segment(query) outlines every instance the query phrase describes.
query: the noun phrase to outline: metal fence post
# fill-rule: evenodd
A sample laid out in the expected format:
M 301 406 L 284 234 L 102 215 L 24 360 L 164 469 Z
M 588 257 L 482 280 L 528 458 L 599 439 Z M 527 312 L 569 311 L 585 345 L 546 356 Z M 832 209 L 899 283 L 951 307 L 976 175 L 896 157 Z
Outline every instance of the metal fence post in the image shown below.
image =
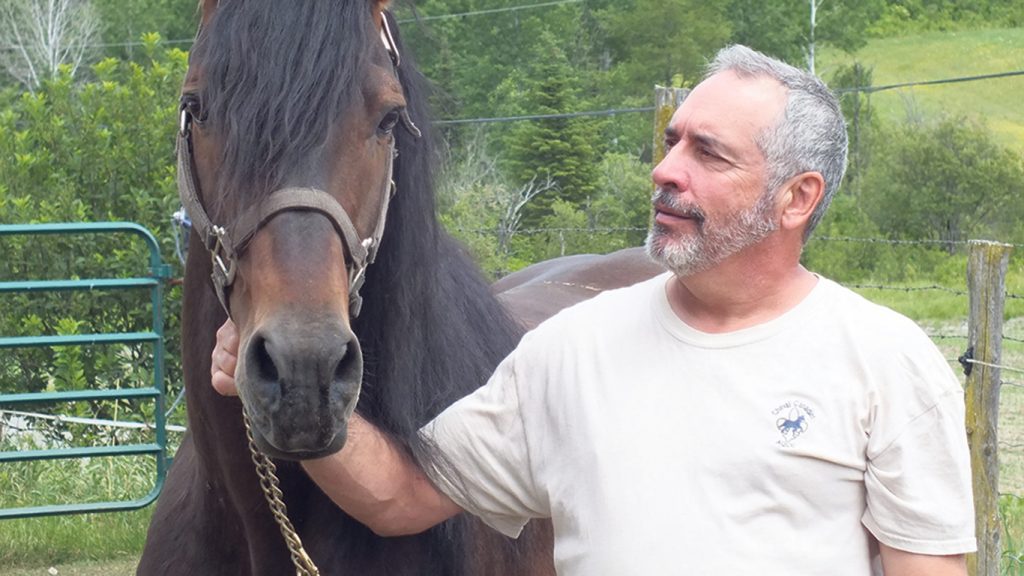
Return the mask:
M 995 242 L 971 241 L 969 245 L 968 266 L 969 314 L 968 349 L 962 359 L 966 374 L 966 422 L 973 476 L 973 488 L 976 511 L 976 534 L 978 542 L 978 552 L 968 556 L 968 571 L 971 576 L 996 576 L 1000 575 L 1001 541 L 998 504 L 999 486 L 997 422 L 999 411 L 1001 349 L 1005 298 L 1005 279 L 1012 246 Z

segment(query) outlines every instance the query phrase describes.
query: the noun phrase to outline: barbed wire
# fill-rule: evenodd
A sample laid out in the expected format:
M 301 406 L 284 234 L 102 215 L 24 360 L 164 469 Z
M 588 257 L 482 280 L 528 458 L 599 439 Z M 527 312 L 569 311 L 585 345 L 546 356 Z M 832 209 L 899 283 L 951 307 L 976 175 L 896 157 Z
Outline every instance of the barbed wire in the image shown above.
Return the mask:
M 969 244 L 970 240 L 945 240 L 923 239 L 898 239 L 859 237 L 829 236 L 812 236 L 809 240 L 815 240 L 837 242 L 900 245 L 965 245 Z
M 966 246 L 976 240 L 946 240 L 924 239 L 893 239 L 877 237 L 818 236 L 811 236 L 811 241 L 877 244 L 898 245 L 945 246 L 949 245 Z M 621 232 L 648 231 L 647 227 L 565 227 L 553 228 L 533 228 L 516 230 L 514 234 L 526 234 L 546 232 L 577 232 L 581 233 L 598 231 L 603 233 L 612 232 Z M 498 230 L 494 228 L 469 228 L 455 227 L 448 230 L 453 231 L 482 234 L 497 234 Z M 1024 248 L 1024 244 L 1002 243 L 1015 248 Z M 1012 297 L 1024 299 L 1024 296 L 1012 295 Z
M 626 113 L 649 112 L 655 111 L 655 107 L 638 107 L 555 114 L 532 114 L 517 116 L 465 118 L 435 121 L 434 125 L 476 124 L 498 123 L 557 118 L 568 118 L 605 115 L 610 116 Z M 1016 76 L 1024 76 L 1024 70 L 1011 71 L 989 74 L 910 82 L 879 86 L 870 86 L 854 87 L 836 90 L 837 93 L 870 93 L 908 87 L 966 82 L 999 79 Z M 950 242 L 934 241 L 938 243 L 948 244 Z
M 892 286 L 876 284 L 843 284 L 850 288 L 863 289 L 867 289 L 909 292 L 938 291 L 953 294 L 959 296 L 964 296 L 968 295 L 968 291 L 937 285 L 906 287 Z
M 401 24 L 408 23 L 413 23 L 419 21 L 427 21 L 453 19 L 495 14 L 500 13 L 519 11 L 582 2 L 585 0 L 554 0 L 548 2 L 526 5 L 522 5 L 491 9 L 487 9 L 458 13 L 430 16 L 422 16 L 411 18 L 398 19 L 397 22 Z
M 951 78 L 908 82 L 877 86 L 844 88 L 833 90 L 838 94 L 843 94 L 856 92 L 869 93 L 909 87 L 967 82 L 995 79 L 1024 75 L 1024 70 L 1017 70 L 1004 72 Z
M 604 234 L 622 232 L 648 232 L 648 227 L 596 227 L 592 228 L 584 227 L 551 227 L 546 228 L 520 229 L 508 234 L 508 236 L 525 235 L 533 235 L 545 233 L 599 233 Z M 448 228 L 449 232 L 454 232 L 484 235 L 496 235 L 500 234 L 499 230 L 487 228 L 466 228 L 457 227 L 453 228 Z
M 956 334 L 942 333 L 934 333 L 926 332 L 926 335 L 930 338 L 940 340 L 961 340 L 969 338 L 967 335 Z
M 645 113 L 653 112 L 656 107 L 648 106 L 646 107 L 620 108 L 574 112 L 497 117 L 473 118 L 439 120 L 432 122 L 436 126 L 458 125 L 469 124 L 483 124 L 555 119 L 567 119 L 584 117 L 611 116 L 644 112 Z

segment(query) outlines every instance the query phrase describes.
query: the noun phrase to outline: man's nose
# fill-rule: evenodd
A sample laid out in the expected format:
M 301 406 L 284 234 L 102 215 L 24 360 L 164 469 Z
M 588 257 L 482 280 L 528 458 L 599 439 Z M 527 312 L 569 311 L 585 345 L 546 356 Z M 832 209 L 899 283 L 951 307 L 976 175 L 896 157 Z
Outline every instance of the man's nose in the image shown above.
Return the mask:
M 682 160 L 682 155 L 673 149 L 669 149 L 665 156 L 652 171 L 652 180 L 656 187 L 661 188 L 672 188 L 680 190 L 685 190 L 689 185 L 689 179 L 688 172 Z

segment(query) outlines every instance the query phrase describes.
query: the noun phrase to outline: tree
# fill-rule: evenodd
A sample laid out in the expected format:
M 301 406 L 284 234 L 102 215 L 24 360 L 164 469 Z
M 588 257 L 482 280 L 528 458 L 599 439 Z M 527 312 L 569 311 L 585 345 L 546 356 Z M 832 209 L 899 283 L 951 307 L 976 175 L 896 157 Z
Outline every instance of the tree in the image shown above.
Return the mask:
M 865 209 L 882 233 L 892 238 L 939 241 L 948 253 L 954 253 L 958 242 L 972 238 L 991 235 L 1000 238 L 1019 236 L 1019 223 L 1024 213 L 1024 164 L 1020 157 L 996 144 L 987 130 L 962 118 L 944 118 L 934 123 L 912 122 L 881 130 L 872 137 L 874 148 L 871 162 L 864 174 L 861 196 Z
M 726 44 L 731 32 L 724 3 L 703 2 L 696 0 L 633 0 L 617 2 L 600 12 L 600 18 L 605 23 L 608 45 L 612 55 L 613 67 L 622 78 L 627 93 L 641 96 L 649 100 L 651 88 L 656 84 L 672 85 L 674 78 L 680 75 L 691 82 L 701 74 L 707 56 Z
M 523 224 L 530 227 L 537 227 L 543 218 L 551 213 L 552 202 L 557 198 L 579 206 L 594 192 L 597 178 L 596 168 L 601 152 L 599 120 L 561 117 L 517 123 L 500 142 L 504 150 L 505 168 L 514 185 L 520 187 L 532 182 L 552 181 L 556 187 L 549 192 L 536 195 L 523 209 Z M 539 37 L 524 74 L 510 77 L 498 92 L 502 99 L 512 97 L 516 101 L 510 105 L 528 110 L 533 114 L 564 114 L 580 109 L 578 79 L 565 54 L 559 47 L 553 34 L 546 32 Z
M 88 0 L 4 0 L 0 5 L 0 42 L 7 45 L 2 62 L 4 68 L 9 75 L 30 90 L 36 90 L 44 80 L 55 77 L 61 66 L 67 66 L 73 77 L 84 62 L 92 43 L 98 38 L 99 21 Z
M 870 150 L 865 144 L 865 135 L 870 131 L 874 121 L 874 110 L 870 100 L 870 92 L 865 90 L 872 85 L 873 70 L 857 62 L 848 66 L 840 66 L 833 74 L 828 85 L 838 93 L 842 110 L 847 123 L 849 147 L 849 166 L 842 185 L 844 191 L 855 196 L 859 194 L 860 186 L 860 177 L 862 169 L 870 160 L 866 153 Z
M 189 44 L 185 41 L 193 37 L 197 28 L 198 0 L 91 0 L 101 22 L 100 32 L 106 56 L 133 59 L 137 56 L 146 57 L 145 51 L 141 46 L 140 38 L 146 33 L 159 33 L 162 38 L 176 42 L 176 46 L 186 50 Z
M 807 0 L 806 14 L 808 14 L 806 40 L 806 57 L 808 69 L 812 74 L 816 72 L 815 61 L 818 42 L 827 43 L 850 53 L 864 46 L 867 41 L 865 33 L 869 26 L 880 17 L 884 8 L 884 0 Z
M 851 53 L 866 44 L 866 30 L 883 14 L 885 0 L 776 0 L 768 3 L 757 0 L 730 0 L 727 13 L 732 24 L 732 40 L 779 58 L 793 64 L 804 63 L 811 72 L 815 71 L 815 57 L 819 44 L 829 44 Z

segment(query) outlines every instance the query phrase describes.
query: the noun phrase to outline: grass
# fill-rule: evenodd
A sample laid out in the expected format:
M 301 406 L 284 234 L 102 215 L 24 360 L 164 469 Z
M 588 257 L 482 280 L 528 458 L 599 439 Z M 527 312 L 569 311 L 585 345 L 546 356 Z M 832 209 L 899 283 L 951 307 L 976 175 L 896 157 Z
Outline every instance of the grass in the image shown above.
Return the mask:
M 40 574 L 39 570 L 66 565 L 93 564 L 107 566 L 113 561 L 115 565 L 125 564 L 124 574 L 132 573 L 139 557 L 152 511 L 152 507 L 132 512 L 20 519 L 0 521 L 0 575 Z M 78 572 L 59 569 L 61 574 L 114 574 L 114 572 L 89 572 L 81 567 Z
M 141 551 L 152 510 L 150 506 L 146 509 L 128 512 L 29 518 L 0 521 L 0 574 L 17 573 L 8 570 L 46 568 L 72 562 L 121 560 L 134 563 Z M 0 466 L 0 509 L 90 502 L 120 502 L 141 498 L 151 491 L 156 478 L 155 460 L 148 456 L 123 456 L 67 460 L 51 460 L 6 463 Z M 23 436 L 9 436 L 0 441 L 0 448 L 6 451 L 38 449 L 39 440 Z
M 833 49 L 823 50 L 818 71 L 827 79 L 839 64 L 850 64 L 856 61 L 873 69 L 873 82 L 875 86 L 1024 70 L 1024 28 L 948 32 L 934 32 L 902 37 L 873 40 L 853 56 Z M 998 142 L 1024 155 L 1024 107 L 1020 106 L 1020 98 L 1024 91 L 1024 75 L 1004 78 L 962 83 L 912 87 L 873 93 L 871 101 L 880 117 L 888 121 L 901 120 L 907 117 L 908 108 L 932 116 L 942 113 L 957 116 L 962 115 L 985 124 L 990 128 Z

